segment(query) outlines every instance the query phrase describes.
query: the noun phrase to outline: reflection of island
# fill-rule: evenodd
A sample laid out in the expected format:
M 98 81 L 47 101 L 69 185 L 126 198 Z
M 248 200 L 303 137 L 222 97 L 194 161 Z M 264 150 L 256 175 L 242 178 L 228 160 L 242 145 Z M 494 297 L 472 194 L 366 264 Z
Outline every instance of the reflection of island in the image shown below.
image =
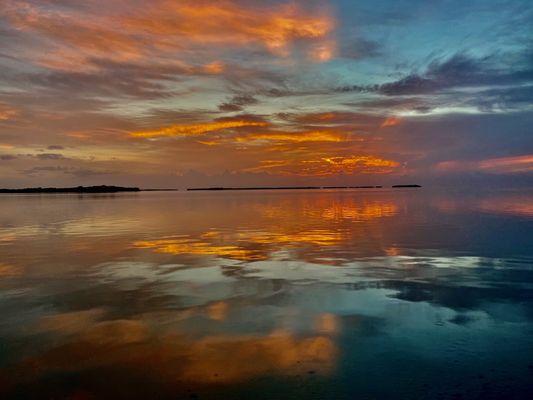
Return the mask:
M 52 187 L 44 188 L 40 187 L 34 188 L 12 189 L 0 189 L 0 193 L 106 193 L 129 192 L 137 192 L 141 190 L 136 187 L 125 187 L 113 186 L 101 185 L 99 186 L 89 186 L 85 187 L 81 186 L 74 187 L 56 188 Z

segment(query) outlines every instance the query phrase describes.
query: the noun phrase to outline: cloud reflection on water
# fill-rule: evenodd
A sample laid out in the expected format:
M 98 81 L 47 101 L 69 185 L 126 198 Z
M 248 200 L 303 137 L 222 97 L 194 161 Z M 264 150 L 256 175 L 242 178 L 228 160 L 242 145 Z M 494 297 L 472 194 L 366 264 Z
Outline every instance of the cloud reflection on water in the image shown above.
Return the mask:
M 274 380 L 286 389 L 304 381 L 300 398 L 311 394 L 310 382 L 330 382 L 356 376 L 380 376 L 395 364 L 395 357 L 404 357 L 406 373 L 450 366 L 450 356 L 457 357 L 459 370 L 481 369 L 477 360 L 517 353 L 509 372 L 519 376 L 529 342 L 525 333 L 533 318 L 531 301 L 533 255 L 525 244 L 530 224 L 527 195 L 510 193 L 475 196 L 404 191 L 326 192 L 301 193 L 143 194 L 138 198 L 79 199 L 62 197 L 37 203 L 35 198 L 24 198 L 24 213 L 19 208 L 21 200 L 0 199 L 5 207 L 0 208 L 0 247 L 5 258 L 0 263 L 0 309 L 5 317 L 0 326 L 0 337 L 8 348 L 0 375 L 7 393 L 49 393 L 53 379 L 78 383 L 60 386 L 60 395 L 77 396 L 76 385 L 84 396 L 108 396 L 118 389 L 103 381 L 131 382 L 126 392 L 130 397 L 151 396 L 142 390 L 154 390 L 165 397 L 188 396 L 187 388 L 204 391 L 239 390 L 264 382 L 269 389 Z M 420 393 L 405 380 L 397 384 L 414 396 Z M 440 380 L 427 379 L 437 388 Z M 430 353 L 436 362 L 426 360 Z

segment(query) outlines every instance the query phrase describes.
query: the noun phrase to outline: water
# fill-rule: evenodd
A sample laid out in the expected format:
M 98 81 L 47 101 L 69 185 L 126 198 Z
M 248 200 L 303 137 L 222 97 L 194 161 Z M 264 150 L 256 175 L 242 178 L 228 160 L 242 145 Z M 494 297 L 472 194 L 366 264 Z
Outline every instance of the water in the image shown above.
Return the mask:
M 171 192 L 79 196 L 75 195 L 0 196 L 0 395 L 6 398 L 60 398 L 353 399 L 385 399 L 527 398 L 531 394 L 533 377 L 533 192 L 510 191 L 467 193 L 385 189 L 341 191 Z

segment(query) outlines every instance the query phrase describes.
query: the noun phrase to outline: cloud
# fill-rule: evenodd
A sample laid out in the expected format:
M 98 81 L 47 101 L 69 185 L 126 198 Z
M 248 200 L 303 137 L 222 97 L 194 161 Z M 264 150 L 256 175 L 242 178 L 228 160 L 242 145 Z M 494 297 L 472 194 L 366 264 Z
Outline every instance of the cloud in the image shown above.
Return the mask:
M 18 110 L 17 110 L 9 105 L 8 104 L 0 103 L 0 122 L 4 121 L 8 121 L 16 118 L 19 114 Z
M 401 122 L 401 118 L 396 117 L 392 116 L 385 119 L 385 121 L 379 126 L 382 128 L 388 127 L 395 126 L 399 125 Z
M 308 41 L 311 46 L 331 41 L 329 37 L 335 26 L 334 20 L 323 8 L 314 10 L 304 6 L 304 2 L 285 3 L 263 6 L 230 0 L 216 1 L 179 1 L 157 0 L 151 1 L 149 6 L 117 2 L 102 7 L 99 0 L 89 0 L 82 4 L 70 3 L 49 4 L 31 0 L 21 1 L 5 1 L 0 10 L 13 29 L 27 35 L 33 35 L 36 42 L 48 49 L 34 54 L 25 50 L 21 55 L 44 67 L 61 70 L 83 69 L 92 70 L 100 68 L 92 61 L 98 59 L 131 63 L 164 61 L 169 64 L 187 66 L 191 64 L 182 60 L 192 46 L 205 55 L 216 53 L 217 48 L 252 49 L 262 49 L 275 56 L 282 57 L 290 56 L 295 46 Z M 210 62 L 204 64 L 209 71 Z
M 317 159 L 287 160 L 265 160 L 260 162 L 260 165 L 244 170 L 247 172 L 262 172 L 273 173 L 285 175 L 310 176 L 318 177 L 345 174 L 349 175 L 358 173 L 367 174 L 389 174 L 399 169 L 402 166 L 398 162 L 369 155 L 355 155 L 346 157 L 340 156 L 324 157 Z
M 493 174 L 509 174 L 533 172 L 533 154 L 517 156 L 487 159 L 479 161 L 444 161 L 437 164 L 436 167 L 437 171 L 448 173 L 455 173 L 467 171 L 475 171 Z
M 219 105 L 218 107 L 220 111 L 231 112 L 242 111 L 245 106 L 256 104 L 259 103 L 257 99 L 251 95 L 247 94 L 234 95 L 230 100 Z
M 44 173 L 61 173 L 74 176 L 80 178 L 84 178 L 93 176 L 106 175 L 112 174 L 115 172 L 103 170 L 98 170 L 86 168 L 79 167 L 57 166 L 37 166 L 32 168 L 24 170 L 23 173 L 26 175 L 34 175 Z
M 57 160 L 66 158 L 61 154 L 57 153 L 44 153 L 36 155 L 36 157 L 42 160 Z
M 441 92 L 448 89 L 472 87 L 493 86 L 516 85 L 527 83 L 533 83 L 533 65 L 530 61 L 523 64 L 519 64 L 517 68 L 510 65 L 499 65 L 496 55 L 479 58 L 472 57 L 464 53 L 458 53 L 446 59 L 435 59 L 431 62 L 423 73 L 412 73 L 396 81 L 375 85 L 360 85 L 346 86 L 337 88 L 337 92 L 373 92 L 388 96 L 420 95 Z
M 0 0 L 0 148 L 2 185 L 10 184 L 75 183 L 79 176 L 118 172 L 110 178 L 117 184 L 174 186 L 183 171 L 194 170 L 201 175 L 186 177 L 189 182 L 267 182 L 279 184 L 327 179 L 359 179 L 363 174 L 377 173 L 371 178 L 385 183 L 387 173 L 437 174 L 435 165 L 448 161 L 475 163 L 461 166 L 476 168 L 475 174 L 496 175 L 489 171 L 512 171 L 526 168 L 520 163 L 482 168 L 478 161 L 512 157 L 529 153 L 533 78 L 532 48 L 524 23 L 516 24 L 530 7 L 515 7 L 502 14 L 502 33 L 492 45 L 477 23 L 469 20 L 469 37 L 461 29 L 450 31 L 450 42 L 441 41 L 442 20 L 449 20 L 451 15 L 437 15 L 444 7 L 430 7 L 427 21 L 403 3 L 377 8 L 368 3 L 274 0 L 170 1 L 91 0 L 80 2 L 60 0 Z M 463 8 L 465 15 L 479 9 L 479 5 Z M 364 156 L 384 160 L 378 166 Z M 414 37 L 428 34 L 424 44 Z M 452 15 L 465 18 L 454 8 Z
M 234 140 L 238 143 L 259 141 L 282 142 L 292 142 L 296 143 L 309 142 L 340 142 L 349 140 L 346 134 L 342 132 L 338 132 L 331 130 L 312 130 L 310 131 L 297 131 L 293 132 L 273 131 L 245 134 L 237 136 Z
M 268 122 L 257 121 L 235 120 L 229 120 L 225 121 L 218 121 L 206 123 L 192 124 L 181 124 L 183 125 L 176 124 L 159 129 L 143 131 L 133 132 L 129 135 L 133 137 L 146 138 L 169 137 L 184 136 L 198 135 L 210 132 L 214 132 L 223 130 L 240 128 L 245 127 L 260 127 L 267 126 Z

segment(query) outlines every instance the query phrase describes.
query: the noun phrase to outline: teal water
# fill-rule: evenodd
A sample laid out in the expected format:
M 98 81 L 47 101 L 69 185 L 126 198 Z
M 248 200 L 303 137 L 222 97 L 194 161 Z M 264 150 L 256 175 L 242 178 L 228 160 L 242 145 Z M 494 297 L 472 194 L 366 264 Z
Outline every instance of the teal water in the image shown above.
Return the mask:
M 163 192 L 108 195 L 0 195 L 0 395 L 4 398 L 95 399 L 99 398 L 316 399 L 528 399 L 533 391 L 533 192 L 517 191 L 461 193 L 420 189 L 402 190 L 276 191 L 232 192 Z

